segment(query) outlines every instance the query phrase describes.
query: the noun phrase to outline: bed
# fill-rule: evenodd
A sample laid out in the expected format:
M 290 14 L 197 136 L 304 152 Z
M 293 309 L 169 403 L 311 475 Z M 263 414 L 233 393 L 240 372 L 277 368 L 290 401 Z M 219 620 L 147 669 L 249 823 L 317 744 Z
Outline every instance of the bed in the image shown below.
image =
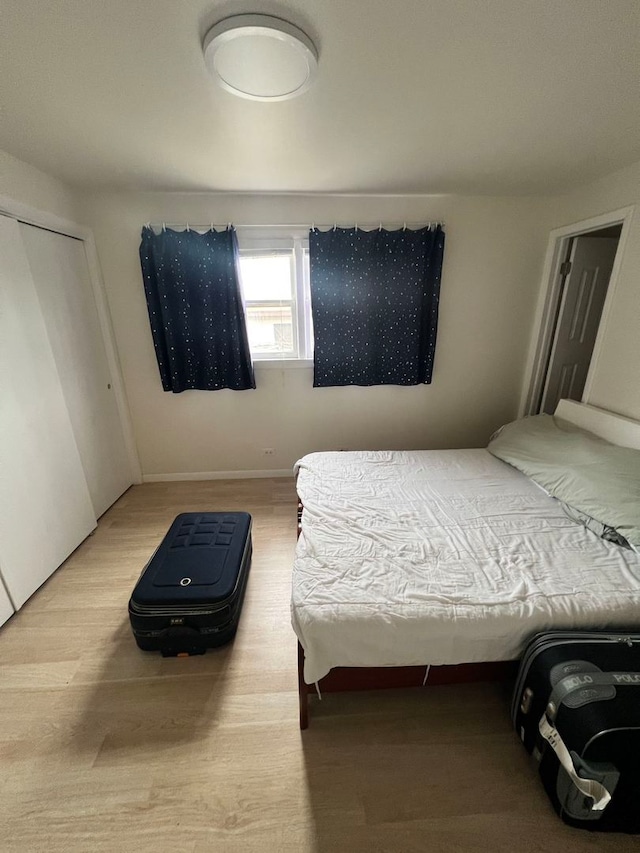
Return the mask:
M 309 692 L 416 685 L 501 677 L 511 672 L 529 636 L 550 628 L 605 628 L 637 626 L 640 621 L 640 552 L 604 539 L 577 521 L 565 505 L 532 479 L 483 448 L 462 450 L 311 453 L 296 463 L 300 518 L 292 591 L 292 623 L 299 640 L 300 727 L 307 727 Z M 640 449 L 640 424 L 582 404 L 561 400 L 556 416 L 620 446 Z

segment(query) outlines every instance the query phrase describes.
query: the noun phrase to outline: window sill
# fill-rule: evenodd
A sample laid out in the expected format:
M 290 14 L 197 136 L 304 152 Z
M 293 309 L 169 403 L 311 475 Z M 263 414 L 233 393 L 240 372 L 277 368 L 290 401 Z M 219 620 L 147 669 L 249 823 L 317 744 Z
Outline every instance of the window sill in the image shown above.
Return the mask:
M 260 370 L 265 369 L 290 369 L 313 368 L 313 359 L 279 359 L 259 359 L 253 360 L 253 367 Z

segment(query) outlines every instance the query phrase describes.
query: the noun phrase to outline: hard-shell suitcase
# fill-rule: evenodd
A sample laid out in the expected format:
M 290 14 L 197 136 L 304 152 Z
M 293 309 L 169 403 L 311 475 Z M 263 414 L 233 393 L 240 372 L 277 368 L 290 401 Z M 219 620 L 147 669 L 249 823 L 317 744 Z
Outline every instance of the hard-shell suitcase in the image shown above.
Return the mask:
M 185 513 L 177 516 L 165 537 L 140 576 L 129 602 L 130 623 L 138 646 L 145 650 L 160 650 L 164 656 L 205 653 L 206 649 L 221 645 L 231 640 L 236 633 L 246 586 L 252 552 L 251 517 L 247 512 L 228 513 Z
M 537 760 L 543 785 L 555 808 L 566 823 L 588 829 L 640 833 L 640 633 L 558 631 L 535 635 L 526 649 L 519 670 L 511 709 L 512 721 L 525 747 Z

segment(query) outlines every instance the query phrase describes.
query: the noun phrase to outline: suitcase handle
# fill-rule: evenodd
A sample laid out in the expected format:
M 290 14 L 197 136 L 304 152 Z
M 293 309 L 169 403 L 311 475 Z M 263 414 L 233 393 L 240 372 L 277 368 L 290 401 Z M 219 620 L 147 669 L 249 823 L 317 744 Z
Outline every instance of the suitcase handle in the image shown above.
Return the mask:
M 545 714 L 552 723 L 555 718 L 560 707 L 567 699 L 578 691 L 584 691 L 584 699 L 579 705 L 587 704 L 591 702 L 615 697 L 615 690 L 607 692 L 597 691 L 598 687 L 635 686 L 640 687 L 640 673 L 634 672 L 586 672 L 569 675 L 560 680 L 554 687 L 549 698 Z
M 541 735 L 550 745 L 567 774 L 576 788 L 584 795 L 594 801 L 590 811 L 603 811 L 611 800 L 611 794 L 604 785 L 593 779 L 585 779 L 578 775 L 572 758 L 558 731 L 548 719 L 546 714 L 543 714 L 539 724 L 539 731 Z

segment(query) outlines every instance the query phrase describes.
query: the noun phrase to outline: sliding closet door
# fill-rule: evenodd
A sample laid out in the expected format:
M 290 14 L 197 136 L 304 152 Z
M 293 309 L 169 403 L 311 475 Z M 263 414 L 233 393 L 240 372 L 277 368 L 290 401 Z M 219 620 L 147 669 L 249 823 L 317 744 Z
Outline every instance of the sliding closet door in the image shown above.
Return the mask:
M 0 215 L 0 569 L 8 592 L 17 610 L 95 527 L 95 516 L 36 290 L 22 242 L 19 224 L 14 220 Z
M 132 484 L 131 472 L 92 287 L 83 241 L 21 223 L 20 230 L 42 308 L 62 387 L 73 427 L 96 517 L 100 516 Z

